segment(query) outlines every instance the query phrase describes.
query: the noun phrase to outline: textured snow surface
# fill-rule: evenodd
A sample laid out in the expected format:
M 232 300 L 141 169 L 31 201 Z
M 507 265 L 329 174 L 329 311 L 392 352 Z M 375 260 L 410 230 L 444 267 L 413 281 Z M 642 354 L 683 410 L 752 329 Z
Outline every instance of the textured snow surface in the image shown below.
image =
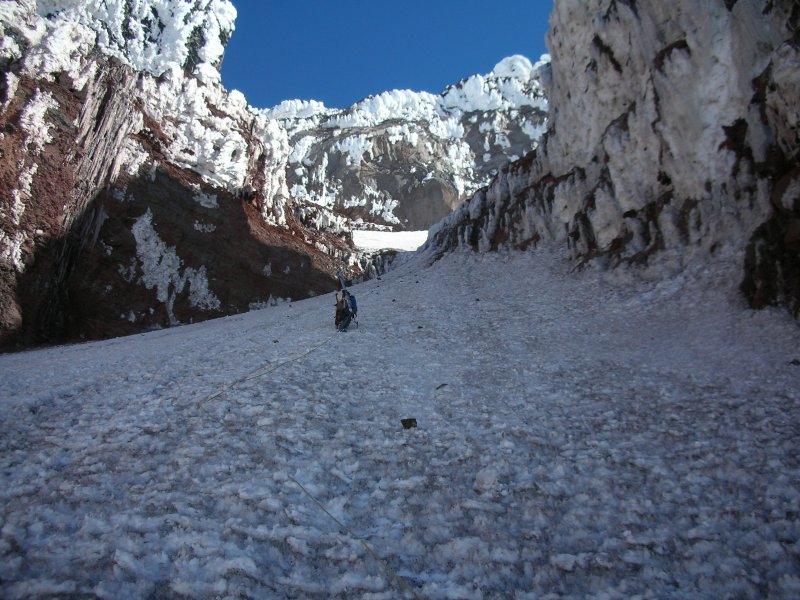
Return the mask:
M 568 265 L 541 250 L 535 254 L 451 255 L 425 269 L 415 257 L 382 278 L 353 287 L 359 302 L 359 326 L 344 334 L 333 333 L 333 294 L 205 323 L 103 342 L 0 356 L 0 508 L 0 596 L 8 599 L 65 596 L 229 598 L 401 598 L 405 592 L 368 553 L 303 494 L 294 479 L 366 543 L 422 598 L 796 598 L 800 589 L 800 367 L 789 364 L 800 357 L 799 326 L 781 311 L 749 312 L 735 293 L 736 260 L 650 281 L 627 272 L 567 274 Z M 416 418 L 418 428 L 403 430 L 402 418 Z

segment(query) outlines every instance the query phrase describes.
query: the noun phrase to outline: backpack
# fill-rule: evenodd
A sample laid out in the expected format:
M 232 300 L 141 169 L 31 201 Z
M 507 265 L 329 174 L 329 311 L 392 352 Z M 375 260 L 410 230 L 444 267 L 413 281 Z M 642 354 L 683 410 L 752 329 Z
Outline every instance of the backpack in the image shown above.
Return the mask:
M 349 299 L 350 309 L 353 314 L 356 314 L 358 309 L 357 310 L 357 305 L 355 296 L 353 294 L 349 294 Z

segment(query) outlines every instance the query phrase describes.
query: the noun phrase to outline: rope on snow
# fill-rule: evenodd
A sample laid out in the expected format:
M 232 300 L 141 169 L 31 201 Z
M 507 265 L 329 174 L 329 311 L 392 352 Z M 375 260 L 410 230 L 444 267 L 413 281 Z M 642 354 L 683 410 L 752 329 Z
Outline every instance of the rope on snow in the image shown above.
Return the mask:
M 420 600 L 420 597 L 401 576 L 396 573 L 371 547 L 371 546 L 351 529 L 327 510 L 324 505 L 295 478 L 287 473 L 287 479 L 293 482 L 307 498 L 335 523 L 341 530 L 363 546 L 372 558 L 381 566 L 388 576 L 415 599 Z M 265 367 L 260 367 L 238 379 L 226 384 L 217 391 L 206 397 L 197 404 L 198 408 L 214 421 L 219 419 L 211 413 L 203 406 L 211 400 L 223 396 L 232 388 L 239 384 L 268 375 L 287 365 L 298 361 L 315 352 L 336 338 L 336 333 L 301 354 Z M 222 419 L 221 424 L 227 428 L 230 433 L 245 443 L 260 458 L 268 458 L 262 446 L 252 440 L 247 438 L 238 430 L 232 428 L 229 423 Z

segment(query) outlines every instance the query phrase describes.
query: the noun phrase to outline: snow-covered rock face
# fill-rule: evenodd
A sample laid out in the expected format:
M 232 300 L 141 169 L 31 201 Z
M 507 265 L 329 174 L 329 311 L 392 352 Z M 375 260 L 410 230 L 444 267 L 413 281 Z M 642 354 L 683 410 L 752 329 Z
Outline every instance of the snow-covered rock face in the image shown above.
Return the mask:
M 347 227 L 385 227 L 395 229 L 425 229 L 490 180 L 500 166 L 523 156 L 536 147 L 545 126 L 547 103 L 539 83 L 539 71 L 548 61 L 547 56 L 534 67 L 526 57 L 515 56 L 502 60 L 490 74 L 472 76 L 436 95 L 405 90 L 395 90 L 368 98 L 344 110 L 329 109 L 317 102 L 287 101 L 265 112 L 266 116 L 280 121 L 289 133 L 289 142 L 292 147 L 287 172 L 287 183 L 293 197 L 302 203 L 344 215 Z
M 116 335 L 243 311 L 272 297 L 298 298 L 328 290 L 341 260 L 348 261 L 353 249 L 345 238 L 303 226 L 293 211 L 286 182 L 286 166 L 291 149 L 285 128 L 250 108 L 241 93 L 224 90 L 217 68 L 236 13 L 228 1 L 186 2 L 182 0 L 67 2 L 21 0 L 0 3 L 0 191 L 0 344 Z
M 799 107 L 800 61 L 796 40 L 800 15 L 787 4 L 764 0 L 659 2 L 655 0 L 556 0 L 548 40 L 553 62 L 544 76 L 550 105 L 549 130 L 535 156 L 504 169 L 500 178 L 439 225 L 428 248 L 436 251 L 463 245 L 482 250 L 505 246 L 524 247 L 545 238 L 566 242 L 574 259 L 582 261 L 600 256 L 606 261 L 647 263 L 652 254 L 673 255 L 678 266 L 695 255 L 701 257 L 721 251 L 743 252 L 752 236 L 743 288 L 754 306 L 781 300 L 800 310 L 800 238 Z
M 221 62 L 225 47 L 234 28 L 236 10 L 229 0 L 206 0 L 201 2 L 166 0 L 36 0 L 36 9 L 39 15 L 59 21 L 56 36 L 65 29 L 74 32 L 85 29 L 78 34 L 84 38 L 88 29 L 94 35 L 96 44 L 104 53 L 123 60 L 135 70 L 150 73 L 157 76 L 177 65 L 191 72 L 200 64 L 217 65 Z

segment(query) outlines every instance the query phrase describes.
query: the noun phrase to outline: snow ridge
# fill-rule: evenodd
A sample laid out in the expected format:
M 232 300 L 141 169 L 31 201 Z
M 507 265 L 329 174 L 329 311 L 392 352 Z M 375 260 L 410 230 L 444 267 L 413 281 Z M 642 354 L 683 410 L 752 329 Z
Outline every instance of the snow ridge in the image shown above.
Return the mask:
M 430 225 L 490 179 L 502 163 L 516 159 L 535 148 L 544 130 L 547 101 L 538 79 L 550 58 L 545 56 L 534 66 L 526 57 L 514 56 L 501 60 L 490 74 L 469 77 L 438 95 L 396 89 L 365 99 L 346 109 L 330 109 L 315 101 L 288 100 L 271 109 L 253 109 L 239 91 L 223 89 L 217 68 L 234 27 L 236 10 L 228 0 L 181 2 L 173 0 L 91 0 L 83 3 L 66 0 L 24 1 L 0 8 L 0 20 L 9 36 L 0 53 L 8 59 L 22 59 L 27 76 L 54 81 L 56 73 L 68 73 L 74 89 L 83 90 L 98 74 L 99 63 L 91 56 L 95 48 L 148 75 L 139 84 L 142 105 L 163 131 L 167 160 L 200 173 L 207 182 L 236 193 L 256 179 L 262 183 L 262 215 L 269 224 L 287 227 L 286 201 L 315 206 L 311 211 L 299 206 L 300 213 L 309 215 L 305 225 L 324 230 L 333 222 L 337 231 L 346 231 L 359 224 L 419 229 Z M 394 189 L 375 182 L 388 180 L 362 171 L 379 158 L 400 158 L 393 169 L 403 172 L 405 180 Z M 408 219 L 406 202 L 431 202 L 426 197 L 440 198 L 432 216 Z M 253 155 L 266 154 L 264 173 L 252 177 Z M 346 171 L 358 172 L 355 190 L 345 185 Z M 128 172 L 151 167 L 138 161 L 135 165 L 122 165 Z M 363 211 L 343 210 L 347 207 L 363 206 Z M 341 158 L 346 169 L 337 171 Z M 332 148 L 324 144 L 333 135 Z M 431 189 L 430 179 L 439 182 Z
M 319 127 L 338 129 L 372 127 L 394 119 L 404 121 L 459 120 L 465 113 L 494 110 L 510 110 L 527 106 L 547 111 L 547 101 L 538 80 L 540 70 L 549 64 L 549 55 L 543 55 L 534 67 L 525 56 L 516 55 L 503 59 L 488 75 L 474 75 L 455 85 L 449 86 L 439 95 L 408 90 L 391 90 L 365 99 L 346 109 L 331 109 L 316 101 L 288 100 L 264 112 L 267 116 L 286 122 L 292 133 Z M 447 126 L 443 126 L 443 131 L 452 131 Z

